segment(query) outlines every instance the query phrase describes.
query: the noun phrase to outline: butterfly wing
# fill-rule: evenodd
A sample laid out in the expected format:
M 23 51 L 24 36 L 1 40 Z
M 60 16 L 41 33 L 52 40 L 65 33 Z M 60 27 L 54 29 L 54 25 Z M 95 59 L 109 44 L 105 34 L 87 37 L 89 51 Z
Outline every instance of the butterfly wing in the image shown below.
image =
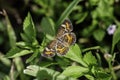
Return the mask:
M 47 46 L 46 48 L 45 46 L 44 52 L 43 50 L 42 56 L 47 57 L 51 57 L 55 56 L 56 50 L 55 51 L 56 42 L 58 41 L 54 40 L 50 42 Z
M 66 54 L 69 50 L 69 47 L 63 45 L 65 44 L 60 41 L 58 41 L 56 46 L 55 49 L 58 56 L 62 56 Z
M 65 20 L 61 25 L 58 30 L 57 36 L 56 37 L 58 38 L 66 33 L 68 33 L 72 31 L 73 29 L 73 27 L 71 21 L 69 19 L 65 19 Z
M 70 46 L 75 44 L 76 40 L 76 35 L 72 32 L 70 33 L 66 33 L 62 36 L 60 40 L 67 46 Z
M 64 19 L 66 20 L 62 23 L 61 27 L 63 27 L 67 33 L 72 31 L 73 30 L 73 26 L 70 20 L 68 19 Z
M 55 53 L 57 53 L 57 55 L 61 55 L 61 56 L 66 54 L 69 50 L 69 47 L 74 44 L 75 44 L 76 40 L 76 37 L 74 33 L 70 31 L 74 30 L 73 29 L 73 27 L 71 21 L 68 19 L 66 19 L 61 25 L 59 29 L 58 28 L 58 32 L 56 36 L 55 41 L 54 39 L 51 43 L 50 42 L 46 48 L 45 46 L 44 52 L 43 50 L 42 56 L 47 57 L 51 57 L 55 56 Z

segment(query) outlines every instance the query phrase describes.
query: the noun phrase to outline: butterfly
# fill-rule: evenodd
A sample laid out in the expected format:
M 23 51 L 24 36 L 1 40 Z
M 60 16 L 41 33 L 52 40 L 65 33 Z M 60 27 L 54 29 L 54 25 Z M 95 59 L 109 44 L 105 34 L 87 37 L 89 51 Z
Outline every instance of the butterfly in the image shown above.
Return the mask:
M 43 53 L 41 55 L 45 57 L 51 57 L 55 56 L 56 53 L 58 56 L 62 56 L 66 54 L 69 50 L 69 48 L 70 46 L 75 44 L 76 40 L 76 35 L 71 31 L 73 31 L 73 27 L 71 21 L 69 19 L 65 19 L 63 23 L 61 24 L 59 28 L 56 36 L 54 40 L 53 40 L 47 45 L 43 51 Z

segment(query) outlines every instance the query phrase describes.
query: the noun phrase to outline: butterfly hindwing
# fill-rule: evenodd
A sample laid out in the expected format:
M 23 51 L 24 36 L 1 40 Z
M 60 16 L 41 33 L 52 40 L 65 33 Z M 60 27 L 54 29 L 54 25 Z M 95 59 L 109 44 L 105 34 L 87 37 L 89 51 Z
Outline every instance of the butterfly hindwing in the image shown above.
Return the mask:
M 42 54 L 42 56 L 47 57 L 51 57 L 55 56 L 56 51 L 55 48 L 57 42 L 58 41 L 54 40 L 50 42 L 45 48 Z

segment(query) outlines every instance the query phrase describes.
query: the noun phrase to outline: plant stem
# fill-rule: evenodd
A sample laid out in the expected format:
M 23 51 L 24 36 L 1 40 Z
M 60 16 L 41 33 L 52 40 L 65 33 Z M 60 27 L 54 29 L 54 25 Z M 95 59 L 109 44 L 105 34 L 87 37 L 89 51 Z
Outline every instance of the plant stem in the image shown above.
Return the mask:
M 117 78 L 114 71 L 112 67 L 111 61 L 108 61 L 109 68 L 112 76 L 113 80 L 117 80 Z

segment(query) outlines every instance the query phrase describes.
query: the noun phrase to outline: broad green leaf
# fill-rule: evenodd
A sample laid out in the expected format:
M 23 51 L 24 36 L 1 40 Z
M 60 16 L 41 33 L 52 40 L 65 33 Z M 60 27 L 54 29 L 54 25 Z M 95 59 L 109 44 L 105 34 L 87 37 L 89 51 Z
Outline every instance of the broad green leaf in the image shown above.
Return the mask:
M 93 34 L 94 38 L 98 41 L 102 41 L 105 35 L 105 31 L 104 31 L 100 29 L 96 30 L 93 32 Z
M 55 30 L 53 21 L 49 18 L 46 18 L 46 17 L 42 19 L 41 24 L 42 31 L 45 35 L 47 39 L 52 40 L 53 40 L 53 39 L 55 35 Z
M 83 0 L 73 0 L 71 3 L 65 10 L 60 17 L 56 25 L 57 26 L 59 26 L 65 19 L 65 18 L 69 17 L 68 16 L 72 11 L 77 4 L 81 1 Z
M 39 80 L 46 80 L 44 79 L 51 80 L 77 80 L 74 78 L 70 78 L 72 77 L 67 78 L 69 77 L 62 75 L 60 75 L 60 72 L 55 71 L 51 69 L 40 67 L 35 65 L 31 65 L 27 67 L 28 68 L 24 70 L 24 73 L 35 77 Z
M 32 53 L 32 51 L 28 50 L 24 50 L 17 47 L 12 48 L 8 53 L 7 53 L 5 57 L 12 58 L 21 56 Z
M 14 47 L 16 42 L 16 38 L 14 30 L 12 27 L 11 23 L 5 10 L 2 11 L 4 12 L 7 25 L 7 31 L 9 38 L 11 48 L 12 47 Z
M 86 74 L 89 70 L 89 69 L 84 67 L 78 66 L 69 66 L 71 67 L 67 67 L 63 72 L 62 75 L 68 76 L 69 77 L 78 78 Z
M 113 36 L 112 43 L 112 48 L 111 52 L 113 55 L 113 51 L 115 46 L 120 40 L 120 27 L 119 25 Z
M 89 65 L 93 65 L 97 64 L 97 60 L 96 59 L 92 54 L 90 51 L 88 52 L 87 52 L 84 56 L 83 60 Z
M 36 32 L 33 21 L 29 12 L 28 14 L 24 21 L 23 28 L 24 33 L 22 35 L 23 40 L 25 40 L 27 42 L 33 42 L 36 38 Z
M 71 46 L 69 51 L 65 56 L 65 57 L 77 62 L 84 66 L 88 66 L 86 64 L 82 59 L 82 54 L 80 49 L 78 45 L 76 44 L 72 46 Z

